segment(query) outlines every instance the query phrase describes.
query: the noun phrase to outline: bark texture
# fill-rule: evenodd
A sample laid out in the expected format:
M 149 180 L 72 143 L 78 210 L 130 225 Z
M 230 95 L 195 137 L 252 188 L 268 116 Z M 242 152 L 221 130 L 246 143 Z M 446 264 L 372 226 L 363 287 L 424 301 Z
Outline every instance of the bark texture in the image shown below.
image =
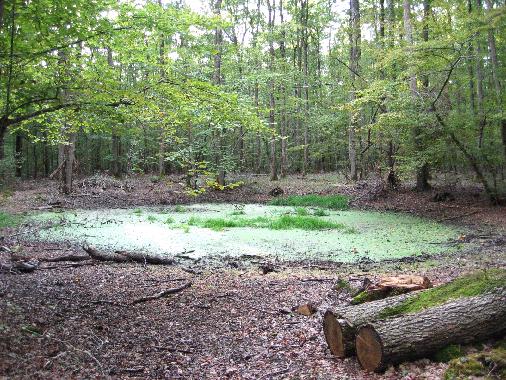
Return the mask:
M 360 327 L 356 339 L 357 358 L 360 364 L 366 371 L 380 371 L 385 369 L 387 365 L 425 357 L 433 355 L 436 351 L 450 344 L 466 344 L 499 335 L 506 330 L 506 289 L 502 288 L 484 295 L 459 299 L 415 314 L 411 314 L 376 322 Z
M 357 330 L 360 325 L 376 320 L 384 309 L 392 307 L 395 307 L 414 295 L 419 294 L 416 292 L 390 297 L 377 301 L 367 302 L 362 305 L 341 307 L 334 310 L 327 310 L 324 316 L 323 323 L 323 328 L 325 337 L 330 350 L 335 356 L 342 358 L 350 356 L 355 353 L 355 339 Z

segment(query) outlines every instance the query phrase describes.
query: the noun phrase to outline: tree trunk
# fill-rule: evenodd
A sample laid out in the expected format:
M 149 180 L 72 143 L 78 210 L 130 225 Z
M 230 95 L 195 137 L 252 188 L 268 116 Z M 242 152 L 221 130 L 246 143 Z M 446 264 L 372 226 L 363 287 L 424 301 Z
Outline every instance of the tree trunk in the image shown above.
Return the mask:
M 284 84 L 281 86 L 282 98 L 283 104 L 281 112 L 280 132 L 281 138 L 280 145 L 281 145 L 280 168 L 280 175 L 283 179 L 286 175 L 287 167 L 287 143 L 286 139 L 287 131 L 287 116 L 286 112 L 287 108 L 287 94 L 286 87 Z M 280 47 L 281 57 L 283 64 L 286 62 L 286 48 L 285 44 L 286 34 L 284 27 L 284 19 L 283 0 L 280 0 L 279 5 L 280 19 L 281 27 L 283 28 L 281 32 Z
M 359 70 L 359 62 L 361 54 L 361 34 L 360 17 L 359 0 L 350 0 L 350 31 L 349 35 L 350 43 L 350 75 L 352 90 L 351 89 L 350 101 L 355 100 L 355 77 Z M 357 159 L 355 135 L 359 117 L 356 113 L 352 111 L 348 137 L 348 149 L 350 165 L 350 177 L 353 181 L 357 181 Z
M 278 180 L 277 171 L 276 142 L 275 132 L 276 134 L 275 116 L 275 84 L 274 79 L 270 78 L 269 110 L 269 125 L 272 131 L 271 146 L 270 180 L 274 181 Z M 275 17 L 275 5 L 274 1 L 271 5 L 271 0 L 267 0 L 268 12 L 269 41 L 269 57 L 270 55 L 269 68 L 272 76 L 274 73 L 274 64 L 275 54 L 273 42 L 274 34 L 273 36 Z
M 414 314 L 410 314 L 368 324 L 359 328 L 356 340 L 357 357 L 360 364 L 366 371 L 381 371 L 389 364 L 396 364 L 408 360 L 412 360 L 433 355 L 436 351 L 451 344 L 466 344 L 496 336 L 500 334 L 506 330 L 506 291 L 502 288 L 488 294 L 474 297 L 463 298 Z
M 323 327 L 325 338 L 331 352 L 336 356 L 340 358 L 347 357 L 355 353 L 355 340 L 357 328 L 364 323 L 376 320 L 385 309 L 399 305 L 412 296 L 418 294 L 416 291 L 411 293 L 395 296 L 376 301 L 368 302 L 355 306 L 348 306 L 326 311 L 323 321 Z
M 70 194 L 73 189 L 73 175 L 75 160 L 75 145 L 77 138 L 77 133 L 73 132 L 69 134 L 68 142 L 63 146 L 63 156 L 62 177 L 61 189 L 64 194 Z
M 502 107 L 502 89 L 501 82 L 499 76 L 500 68 L 497 55 L 496 42 L 495 38 L 494 29 L 488 29 L 488 44 L 489 48 L 490 60 L 492 64 L 492 75 L 496 96 L 497 107 L 498 107 L 501 114 L 501 124 L 502 142 L 504 150 L 504 156 L 506 160 L 506 116 L 504 113 L 504 107 Z M 493 8 L 493 4 L 491 0 L 486 0 L 487 8 L 490 12 Z
M 15 136 L 15 157 L 14 155 L 15 161 L 15 176 L 19 178 L 20 177 L 22 176 L 23 158 L 23 154 L 22 150 L 23 146 L 23 138 L 22 136 L 18 131 Z
M 113 176 L 120 178 L 122 173 L 121 174 L 120 155 L 120 145 L 121 143 L 120 138 L 117 134 L 115 126 L 112 129 L 111 141 L 112 159 L 112 172 Z M 112 50 L 109 46 L 107 49 L 107 59 L 109 67 L 112 69 L 114 68 L 114 64 Z
M 309 10 L 308 0 L 303 0 L 301 3 L 302 22 L 303 28 L 302 32 L 303 64 L 303 70 L 304 84 L 303 88 L 304 92 L 304 124 L 303 137 L 304 141 L 302 171 L 302 175 L 305 176 L 306 174 L 308 163 L 308 150 L 309 138 L 308 134 L 309 112 L 309 91 L 308 68 L 308 50 L 309 46 L 308 25 L 308 8 Z
M 214 61 L 213 83 L 218 86 L 222 84 L 222 75 L 221 71 L 222 59 L 223 31 L 221 27 L 215 28 L 214 45 L 216 52 L 213 57 Z M 216 181 L 221 186 L 225 186 L 225 172 L 222 161 L 223 143 L 222 131 L 219 129 L 215 137 L 218 141 L 218 146 L 216 147 L 215 158 L 215 162 L 218 171 Z M 215 0 L 213 12 L 218 18 L 221 14 L 222 0 Z

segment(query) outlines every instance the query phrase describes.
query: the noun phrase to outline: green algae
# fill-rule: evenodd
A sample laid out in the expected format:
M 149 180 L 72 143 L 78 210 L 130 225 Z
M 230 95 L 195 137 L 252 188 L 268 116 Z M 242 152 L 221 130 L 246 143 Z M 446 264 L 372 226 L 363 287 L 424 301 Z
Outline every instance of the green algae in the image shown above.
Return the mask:
M 453 299 L 476 296 L 490 291 L 496 288 L 505 286 L 506 282 L 506 270 L 502 269 L 491 269 L 484 271 L 480 271 L 460 277 L 446 284 L 433 288 L 424 291 L 415 296 L 408 299 L 399 305 L 383 310 L 380 314 L 380 318 L 386 318 L 403 314 L 415 313 L 424 309 L 440 305 Z
M 463 230 L 428 220 L 403 214 L 362 211 L 345 211 L 325 210 L 322 216 L 316 217 L 315 209 L 308 207 L 310 215 L 298 215 L 294 207 L 272 206 L 267 205 L 195 204 L 182 207 L 146 208 L 131 210 L 116 209 L 108 210 L 78 210 L 61 213 L 48 212 L 35 214 L 30 217 L 31 221 L 46 226 L 34 235 L 34 239 L 89 244 L 106 249 L 151 251 L 169 255 L 184 251 L 192 251 L 191 257 L 256 255 L 287 260 L 306 260 L 355 262 L 365 258 L 376 261 L 388 259 L 397 259 L 410 256 L 457 252 L 463 248 L 455 243 Z M 202 220 L 215 219 L 232 220 L 249 219 L 267 223 L 274 221 L 291 224 L 294 228 L 284 229 L 274 224 L 271 229 L 246 226 L 224 226 L 218 230 L 199 225 L 194 218 Z M 338 229 L 304 229 L 300 226 L 295 226 L 294 218 L 311 217 L 325 223 L 331 223 L 345 227 Z M 237 215 L 230 215 L 238 210 L 242 212 Z

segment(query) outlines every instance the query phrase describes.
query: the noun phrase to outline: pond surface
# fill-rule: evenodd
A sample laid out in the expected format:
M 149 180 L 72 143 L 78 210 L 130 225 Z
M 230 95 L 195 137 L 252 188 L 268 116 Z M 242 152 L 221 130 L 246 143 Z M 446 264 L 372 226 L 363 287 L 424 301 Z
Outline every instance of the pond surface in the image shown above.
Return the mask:
M 463 244 L 457 243 L 459 237 L 464 231 L 436 222 L 403 214 L 363 211 L 337 211 L 325 210 L 324 215 L 316 218 L 342 224 L 347 228 L 328 230 L 273 230 L 266 228 L 226 228 L 220 231 L 188 225 L 191 217 L 236 219 L 262 217 L 275 218 L 287 214 L 297 215 L 294 207 L 280 206 L 215 204 L 191 205 L 161 208 L 87 210 L 41 213 L 31 216 L 32 220 L 47 225 L 34 234 L 35 239 L 47 241 L 69 241 L 73 243 L 88 244 L 107 250 L 123 250 L 162 253 L 170 256 L 184 252 L 193 258 L 252 255 L 287 260 L 327 260 L 343 262 L 353 262 L 365 258 L 373 260 L 395 259 L 416 255 L 455 252 L 463 248 Z M 311 215 L 315 210 L 307 207 Z

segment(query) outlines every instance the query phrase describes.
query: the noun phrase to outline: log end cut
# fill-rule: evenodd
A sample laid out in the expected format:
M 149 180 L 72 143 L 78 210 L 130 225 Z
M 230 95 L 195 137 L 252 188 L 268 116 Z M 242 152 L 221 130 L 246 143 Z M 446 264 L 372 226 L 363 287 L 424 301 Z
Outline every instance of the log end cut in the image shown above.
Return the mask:
M 328 310 L 324 315 L 323 324 L 324 335 L 329 348 L 332 354 L 339 358 L 343 358 L 349 356 L 353 350 L 352 340 L 348 339 L 348 336 L 352 336 L 352 332 L 347 330 L 342 321 L 340 321 L 332 311 Z
M 370 372 L 383 370 L 383 347 L 381 339 L 372 326 L 364 326 L 359 329 L 356 338 L 356 346 L 357 358 L 360 364 L 363 369 Z

